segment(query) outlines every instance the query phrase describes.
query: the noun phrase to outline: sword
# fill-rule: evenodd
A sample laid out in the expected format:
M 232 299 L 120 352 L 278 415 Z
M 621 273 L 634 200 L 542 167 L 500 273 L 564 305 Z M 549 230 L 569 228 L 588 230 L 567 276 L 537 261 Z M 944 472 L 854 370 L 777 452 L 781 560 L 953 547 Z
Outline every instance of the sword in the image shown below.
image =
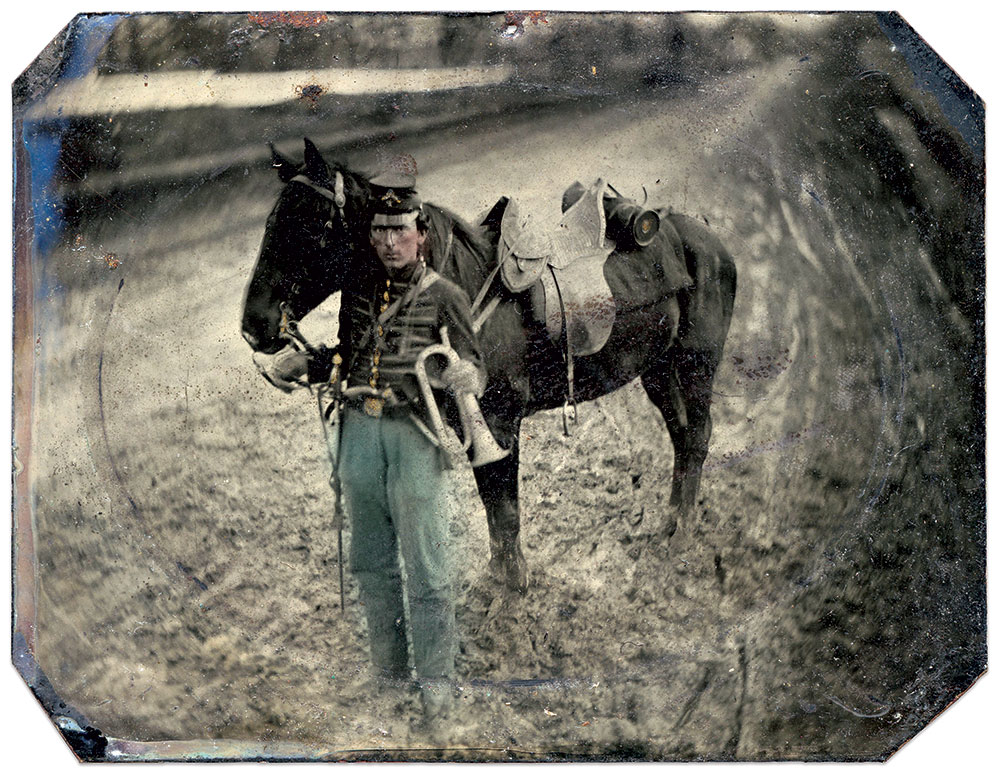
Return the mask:
M 316 393 L 319 413 L 331 469 L 329 483 L 334 495 L 334 521 L 337 531 L 337 556 L 341 612 L 345 613 L 344 578 L 344 570 L 342 548 L 343 526 L 344 515 L 341 498 L 341 486 L 339 476 L 339 461 L 342 411 L 343 406 L 339 385 L 339 355 L 336 355 L 330 383 L 319 387 Z
M 328 381 L 316 386 L 316 395 L 319 415 L 331 469 L 329 483 L 334 495 L 334 521 L 337 531 L 337 556 L 341 612 L 345 614 L 344 573 L 342 544 L 344 515 L 341 499 L 341 486 L 339 478 L 339 458 L 341 431 L 341 420 L 343 409 L 343 399 L 340 389 L 340 373 L 341 359 L 339 354 L 334 354 L 332 371 Z M 282 316 L 281 323 L 281 333 L 284 338 L 296 344 L 310 355 L 319 356 L 321 351 L 315 347 L 304 337 L 291 313 L 290 308 L 283 301 L 280 306 Z
M 334 520 L 337 530 L 337 556 L 339 579 L 341 611 L 345 613 L 344 578 L 344 567 L 342 549 L 343 526 L 345 515 L 342 502 L 342 489 L 339 477 L 339 457 L 341 441 L 341 425 L 345 399 L 359 395 L 375 396 L 392 399 L 391 390 L 381 393 L 372 393 L 369 387 L 351 388 L 341 392 L 339 374 L 342 359 L 335 353 L 330 382 L 318 386 L 316 393 L 319 413 L 331 469 L 329 483 L 334 495 Z

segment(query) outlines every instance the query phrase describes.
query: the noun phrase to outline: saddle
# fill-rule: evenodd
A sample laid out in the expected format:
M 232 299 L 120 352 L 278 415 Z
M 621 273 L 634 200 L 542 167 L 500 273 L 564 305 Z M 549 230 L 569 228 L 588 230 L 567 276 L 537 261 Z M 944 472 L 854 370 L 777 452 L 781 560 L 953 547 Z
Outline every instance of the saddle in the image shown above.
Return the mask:
M 615 320 L 616 304 L 604 273 L 605 262 L 615 248 L 615 243 L 606 238 L 604 196 L 607 184 L 600 179 L 571 204 L 553 229 L 545 229 L 521 211 L 516 202 L 510 201 L 501 220 L 499 248 L 500 272 L 504 283 L 511 292 L 521 292 L 540 282 L 544 298 L 542 319 L 552 341 L 564 343 L 568 358 L 593 354 L 599 351 L 607 341 Z

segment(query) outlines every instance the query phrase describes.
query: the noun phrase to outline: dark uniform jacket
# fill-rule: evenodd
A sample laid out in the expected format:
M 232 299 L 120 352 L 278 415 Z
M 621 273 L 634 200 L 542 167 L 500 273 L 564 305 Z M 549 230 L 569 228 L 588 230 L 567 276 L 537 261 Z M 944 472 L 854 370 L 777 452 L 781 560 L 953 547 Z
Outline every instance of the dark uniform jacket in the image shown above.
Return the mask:
M 384 272 L 373 272 L 365 281 L 343 291 L 340 312 L 340 355 L 348 387 L 373 386 L 378 389 L 391 388 L 398 403 L 428 422 L 425 404 L 414 371 L 420 352 L 429 345 L 441 343 L 441 329 L 446 326 L 450 345 L 462 359 L 472 362 L 483 376 L 483 363 L 472 325 L 471 305 L 467 294 L 455 283 L 420 265 L 409 280 L 403 282 L 391 281 Z M 427 360 L 426 367 L 431 383 L 437 386 L 445 361 L 439 357 Z M 435 394 L 442 415 L 455 419 L 450 407 L 450 394 L 437 390 Z M 393 314 L 380 323 L 379 318 L 386 311 Z

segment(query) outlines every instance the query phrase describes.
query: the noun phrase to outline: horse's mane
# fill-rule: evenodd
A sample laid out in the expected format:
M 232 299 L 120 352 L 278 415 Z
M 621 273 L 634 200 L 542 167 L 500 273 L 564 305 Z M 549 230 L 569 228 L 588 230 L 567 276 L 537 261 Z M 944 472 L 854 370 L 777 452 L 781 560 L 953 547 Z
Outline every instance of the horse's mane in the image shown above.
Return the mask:
M 493 266 L 495 252 L 488 233 L 484 228 L 474 226 L 450 210 L 431 203 L 424 203 L 423 210 L 427 223 L 429 238 L 425 246 L 428 264 L 445 277 L 459 285 L 471 298 L 475 298 Z M 337 162 L 333 169 L 339 169 L 345 176 L 349 190 L 360 193 L 365 200 L 370 198 L 370 175 L 366 172 L 354 171 Z M 367 226 L 360 233 L 366 237 L 358 239 L 360 244 L 367 245 Z
M 429 203 L 424 203 L 424 213 L 428 223 L 429 243 L 428 263 L 437 271 L 457 284 L 473 299 L 486 279 L 494 261 L 494 250 L 485 231 L 470 224 L 449 210 Z

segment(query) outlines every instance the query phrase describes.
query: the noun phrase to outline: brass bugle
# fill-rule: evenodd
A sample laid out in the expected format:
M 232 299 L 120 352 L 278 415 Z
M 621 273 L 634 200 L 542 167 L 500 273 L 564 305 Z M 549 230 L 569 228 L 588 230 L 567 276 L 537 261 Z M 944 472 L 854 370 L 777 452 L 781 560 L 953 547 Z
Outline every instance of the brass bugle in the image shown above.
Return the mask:
M 419 354 L 414 371 L 427 408 L 432 431 L 447 454 L 452 456 L 471 451 L 470 465 L 477 467 L 497 461 L 508 455 L 509 451 L 502 448 L 496 441 L 487 425 L 475 396 L 472 392 L 456 392 L 456 400 L 464 435 L 464 441 L 458 441 L 442 419 L 425 366 L 427 360 L 436 354 L 444 357 L 448 365 L 458 362 L 461 358 L 450 345 L 446 327 L 441 327 L 441 344 L 428 346 Z
M 475 395 L 471 392 L 457 393 L 456 399 L 465 437 L 469 441 L 473 455 L 470 461 L 473 467 L 477 467 L 501 460 L 509 454 L 509 450 L 504 449 L 497 443 L 484 418 Z

